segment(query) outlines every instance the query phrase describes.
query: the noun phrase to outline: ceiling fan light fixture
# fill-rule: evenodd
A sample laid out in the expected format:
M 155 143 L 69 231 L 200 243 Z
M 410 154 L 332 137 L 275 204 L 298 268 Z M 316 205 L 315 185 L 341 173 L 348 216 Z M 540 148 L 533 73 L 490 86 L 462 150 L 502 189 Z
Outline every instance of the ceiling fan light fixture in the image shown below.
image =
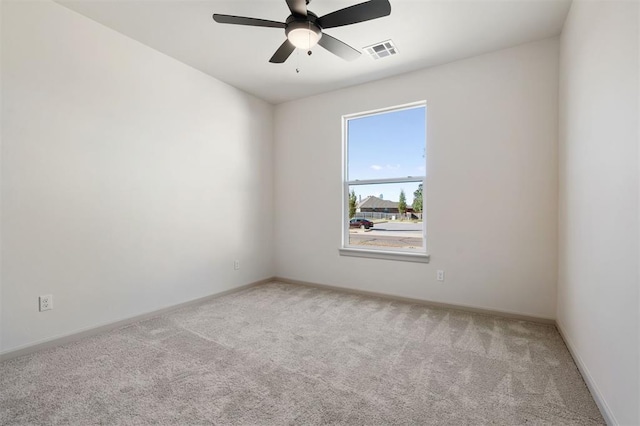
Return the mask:
M 322 36 L 321 30 L 315 25 L 311 24 L 308 22 L 291 22 L 286 29 L 286 35 L 288 39 L 296 48 L 308 50 L 315 46 L 319 41 Z

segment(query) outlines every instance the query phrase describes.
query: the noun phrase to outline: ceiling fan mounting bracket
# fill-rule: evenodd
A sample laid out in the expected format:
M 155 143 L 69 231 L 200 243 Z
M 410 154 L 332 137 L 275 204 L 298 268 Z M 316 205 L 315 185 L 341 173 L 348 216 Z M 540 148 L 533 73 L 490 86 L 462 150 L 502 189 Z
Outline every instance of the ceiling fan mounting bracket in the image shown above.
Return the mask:
M 319 26 L 317 23 L 318 19 L 318 16 L 314 13 L 310 11 L 307 11 L 307 15 L 305 16 L 300 15 L 292 14 L 286 19 L 285 24 L 288 25 L 292 22 L 300 21 L 301 22 L 310 22 L 314 25 Z

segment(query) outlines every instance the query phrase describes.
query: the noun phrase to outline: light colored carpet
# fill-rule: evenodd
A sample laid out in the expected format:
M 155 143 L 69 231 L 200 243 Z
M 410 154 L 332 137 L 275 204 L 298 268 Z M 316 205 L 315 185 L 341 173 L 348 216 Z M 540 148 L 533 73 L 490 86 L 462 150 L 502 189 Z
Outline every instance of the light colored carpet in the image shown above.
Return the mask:
M 605 424 L 557 330 L 552 326 L 424 306 L 295 285 L 274 283 L 259 286 L 90 338 L 0 364 L 0 424 L 181 424 L 283 425 L 288 424 L 426 424 L 471 425 L 567 424 L 582 425 Z

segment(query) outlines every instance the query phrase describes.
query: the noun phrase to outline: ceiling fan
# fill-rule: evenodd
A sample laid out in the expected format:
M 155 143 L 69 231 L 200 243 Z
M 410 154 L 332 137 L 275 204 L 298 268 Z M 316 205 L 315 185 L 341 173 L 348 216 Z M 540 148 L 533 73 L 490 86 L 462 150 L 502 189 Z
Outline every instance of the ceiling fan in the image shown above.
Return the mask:
M 281 28 L 285 30 L 286 39 L 271 58 L 269 62 L 274 63 L 284 63 L 296 48 L 305 49 L 311 55 L 311 48 L 317 44 L 334 54 L 346 60 L 353 60 L 360 56 L 360 52 L 347 44 L 323 32 L 325 29 L 348 25 L 375 19 L 390 15 L 391 7 L 388 0 L 372 0 L 341 9 L 323 16 L 319 17 L 306 8 L 310 0 L 285 0 L 292 14 L 284 22 L 280 22 L 255 18 L 216 14 L 212 18 L 219 23 L 264 27 Z

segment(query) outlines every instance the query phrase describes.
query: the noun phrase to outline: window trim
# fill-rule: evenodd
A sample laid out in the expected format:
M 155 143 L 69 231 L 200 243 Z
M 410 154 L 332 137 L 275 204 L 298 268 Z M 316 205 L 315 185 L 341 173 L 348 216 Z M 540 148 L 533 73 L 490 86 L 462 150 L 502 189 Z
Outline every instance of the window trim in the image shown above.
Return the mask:
M 428 251 L 426 234 L 427 224 L 425 211 L 426 201 L 424 196 L 427 187 L 426 170 L 427 157 L 425 154 L 425 176 L 410 176 L 397 178 L 369 179 L 348 181 L 348 120 L 417 108 L 423 107 L 427 116 L 427 104 L 424 100 L 396 106 L 356 113 L 342 115 L 342 212 L 341 216 L 342 226 L 341 246 L 339 250 L 340 255 L 347 256 L 429 263 L 430 257 Z M 348 210 L 349 202 L 349 186 L 362 185 L 393 183 L 417 183 L 423 183 L 423 220 L 422 231 L 423 245 L 421 250 L 395 249 L 369 247 L 365 248 L 349 245 L 349 214 Z M 427 145 L 427 140 L 425 140 L 425 153 Z
M 381 259 L 388 260 L 404 261 L 422 263 L 430 263 L 430 254 L 421 252 L 420 253 L 410 252 L 390 251 L 379 249 L 363 249 L 351 247 L 343 247 L 339 249 L 340 256 L 345 256 L 365 258 Z

